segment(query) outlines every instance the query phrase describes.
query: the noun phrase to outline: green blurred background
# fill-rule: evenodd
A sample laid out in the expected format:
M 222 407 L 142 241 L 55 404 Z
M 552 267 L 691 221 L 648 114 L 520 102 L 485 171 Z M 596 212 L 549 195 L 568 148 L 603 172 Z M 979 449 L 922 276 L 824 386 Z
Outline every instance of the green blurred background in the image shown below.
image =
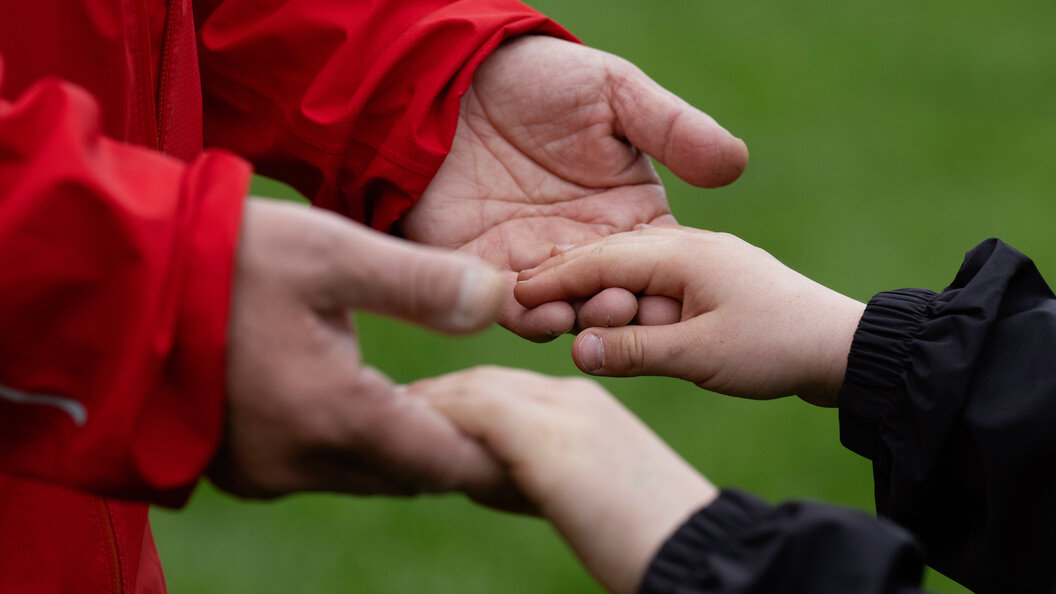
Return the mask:
M 940 289 L 951 280 L 965 251 L 986 237 L 999 236 L 1033 257 L 1045 276 L 1056 282 L 1056 243 L 1053 238 L 1056 137 L 1056 3 L 1047 1 L 829 2 L 820 0 L 708 3 L 696 1 L 538 0 L 534 4 L 592 45 L 630 59 L 663 85 L 709 113 L 748 143 L 753 157 L 744 177 L 728 189 L 696 190 L 663 171 L 673 210 L 683 224 L 732 232 L 770 251 L 785 263 L 828 286 L 864 301 L 878 291 L 910 286 Z M 155 534 L 173 593 L 252 592 L 481 593 L 600 592 L 556 536 L 541 522 L 478 509 L 457 496 L 391 500 L 305 494 L 266 504 L 236 501 L 203 484 L 186 510 L 153 512 Z M 642 378 L 603 382 L 716 484 L 745 488 L 773 501 L 807 497 L 872 511 L 869 463 L 840 447 L 835 412 L 811 407 L 795 399 L 762 403 L 727 399 L 674 380 Z M 557 375 L 579 374 L 568 357 L 569 337 L 544 345 L 530 344 L 496 328 L 476 337 L 452 339 L 373 317 L 359 316 L 365 359 L 402 382 L 484 363 L 519 366 Z M 965 591 L 933 572 L 928 587 L 940 592 Z M 255 191 L 271 196 L 289 191 L 259 179 Z

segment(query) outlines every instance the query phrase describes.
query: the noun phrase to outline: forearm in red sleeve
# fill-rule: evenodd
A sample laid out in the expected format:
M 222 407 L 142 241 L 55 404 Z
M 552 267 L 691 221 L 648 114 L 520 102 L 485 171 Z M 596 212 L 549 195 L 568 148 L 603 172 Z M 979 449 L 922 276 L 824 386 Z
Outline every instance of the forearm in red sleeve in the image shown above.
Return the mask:
M 235 243 L 249 166 L 233 156 L 208 152 L 187 163 L 100 136 L 96 102 L 78 87 L 53 80 L 36 84 L 13 103 L 0 102 L 0 462 L 0 472 L 45 480 L 102 494 L 176 505 L 183 501 L 213 454 L 221 432 L 224 389 L 226 328 Z
M 225 147 L 249 158 L 259 171 L 293 185 L 315 203 L 385 230 L 415 203 L 447 156 L 457 123 L 460 99 L 468 87 L 476 67 L 506 38 L 530 32 L 572 39 L 572 35 L 536 11 L 515 0 L 422 0 L 363 2 L 332 0 L 201 0 L 196 5 L 205 111 L 205 144 Z

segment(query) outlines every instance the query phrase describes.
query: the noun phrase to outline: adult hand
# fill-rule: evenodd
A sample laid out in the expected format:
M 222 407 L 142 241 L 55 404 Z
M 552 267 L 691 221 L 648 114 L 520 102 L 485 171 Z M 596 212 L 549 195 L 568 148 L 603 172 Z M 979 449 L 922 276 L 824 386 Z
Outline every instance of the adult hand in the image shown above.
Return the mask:
M 611 591 L 622 593 L 635 591 L 649 563 L 664 542 L 691 514 L 715 499 L 719 491 L 679 457 L 647 427 L 596 383 L 585 379 L 557 379 L 525 371 L 499 368 L 479 368 L 411 384 L 409 392 L 424 399 L 452 420 L 466 434 L 479 440 L 503 465 L 515 486 L 556 528 L 594 576 Z M 470 494 L 487 501 L 487 495 L 469 488 Z
M 355 309 L 395 316 L 446 332 L 471 332 L 492 322 L 507 290 L 499 274 L 475 259 L 397 240 L 312 208 L 251 199 L 246 206 L 240 240 L 229 331 L 227 428 L 224 441 L 208 475 L 218 486 L 242 496 L 267 497 L 303 490 L 330 490 L 357 493 L 405 494 L 494 481 L 500 470 L 491 457 L 438 413 L 412 400 L 380 372 L 363 365 L 349 311 Z
M 420 201 L 401 221 L 401 231 L 412 240 L 475 254 L 504 271 L 511 286 L 517 271 L 540 264 L 555 245 L 571 244 L 631 229 L 638 223 L 673 223 L 663 187 L 648 157 L 652 155 L 687 182 L 704 187 L 724 186 L 738 178 L 749 158 L 745 146 L 708 116 L 654 83 L 632 64 L 610 54 L 550 37 L 527 36 L 505 44 L 483 63 L 463 100 L 459 123 L 450 154 Z M 552 303 L 527 311 L 510 296 L 500 313 L 500 323 L 527 339 L 546 340 L 571 330 L 577 316 L 569 303 Z M 586 324 L 622 325 L 634 319 L 638 305 L 631 294 L 616 290 L 583 307 L 579 314 Z M 669 301 L 643 302 L 638 321 L 665 322 L 678 311 Z
M 662 375 L 690 380 L 703 388 L 731 395 L 755 398 L 769 398 L 796 394 L 812 404 L 835 407 L 837 392 L 844 379 L 849 349 L 865 306 L 790 270 L 766 252 L 730 235 L 680 227 L 652 227 L 581 245 L 554 257 L 535 269 L 522 272 L 514 294 L 527 307 L 536 307 L 545 302 L 585 297 L 613 287 L 647 295 L 662 295 L 682 302 L 680 323 L 649 327 L 597 328 L 581 333 L 573 344 L 573 359 L 585 373 L 607 376 Z

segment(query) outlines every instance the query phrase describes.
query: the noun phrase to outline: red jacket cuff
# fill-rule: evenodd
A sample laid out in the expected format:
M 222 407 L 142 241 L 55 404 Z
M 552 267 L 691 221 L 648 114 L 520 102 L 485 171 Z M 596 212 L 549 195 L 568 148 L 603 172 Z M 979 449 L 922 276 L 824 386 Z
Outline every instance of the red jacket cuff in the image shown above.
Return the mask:
M 210 460 L 220 438 L 225 387 L 224 349 L 238 223 L 250 172 L 248 165 L 232 156 L 207 152 L 190 164 L 100 136 L 97 105 L 83 90 L 51 79 L 31 88 L 15 103 L 0 101 L 0 165 L 0 307 L 0 471 L 102 494 L 176 505 L 184 500 Z
M 211 460 L 222 437 L 226 388 L 226 358 L 227 334 L 242 208 L 251 172 L 248 164 L 232 155 L 214 151 L 202 155 L 188 165 L 180 190 L 187 207 L 180 220 L 186 234 L 186 256 L 174 273 L 180 276 L 179 305 L 174 344 L 157 390 L 146 402 L 138 427 L 134 449 L 137 472 L 158 493 L 152 498 L 155 502 L 176 506 L 184 503 Z
M 572 35 L 540 13 L 516 0 L 421 0 L 369 3 L 320 3 L 307 0 L 287 0 L 264 12 L 251 0 L 229 0 L 199 12 L 200 57 L 205 105 L 205 144 L 224 147 L 250 159 L 258 171 L 292 185 L 319 206 L 336 211 L 385 231 L 419 199 L 448 153 L 456 130 L 461 97 L 467 90 L 477 67 L 507 38 L 524 34 L 545 34 L 575 41 Z

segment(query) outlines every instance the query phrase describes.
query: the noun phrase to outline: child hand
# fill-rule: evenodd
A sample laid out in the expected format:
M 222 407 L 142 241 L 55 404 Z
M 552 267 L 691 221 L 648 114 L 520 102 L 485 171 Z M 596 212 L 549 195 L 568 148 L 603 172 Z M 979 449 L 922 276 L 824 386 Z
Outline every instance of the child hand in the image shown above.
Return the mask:
M 408 385 L 409 394 L 422 396 L 470 437 L 477 438 L 506 469 L 517 488 L 556 528 L 591 573 L 613 592 L 634 592 L 658 547 L 694 512 L 713 501 L 719 492 L 599 385 L 587 379 L 559 379 L 519 370 L 486 366 Z M 472 493 L 478 499 L 489 500 L 488 494 Z
M 818 284 L 790 269 L 765 252 L 731 235 L 673 226 L 643 228 L 577 246 L 521 273 L 514 294 L 525 307 L 534 307 L 546 302 L 582 298 L 616 286 L 643 295 L 661 295 L 682 301 L 681 321 L 670 325 L 590 329 L 580 334 L 573 344 L 573 358 L 583 372 L 606 376 L 663 375 L 689 380 L 706 389 L 742 397 L 769 398 L 796 394 L 811 403 L 833 407 L 844 376 L 851 342 L 865 305 Z

